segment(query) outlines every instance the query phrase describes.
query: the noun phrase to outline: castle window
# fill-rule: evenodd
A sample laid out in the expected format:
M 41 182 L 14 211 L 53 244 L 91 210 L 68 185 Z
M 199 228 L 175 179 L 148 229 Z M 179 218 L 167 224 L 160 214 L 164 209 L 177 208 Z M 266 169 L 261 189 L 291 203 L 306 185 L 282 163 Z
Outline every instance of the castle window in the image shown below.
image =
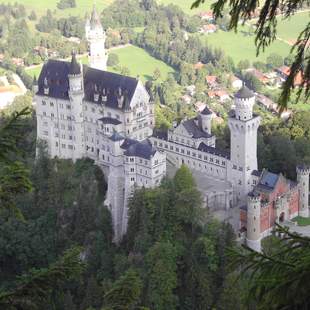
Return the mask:
M 201 159 L 202 158 L 201 154 L 198 154 L 198 158 Z
M 134 172 L 134 168 L 130 168 L 130 172 Z
M 53 107 L 54 105 L 54 103 L 52 102 L 50 102 L 50 107 Z
M 181 149 L 181 153 L 184 154 L 184 149 Z
M 168 148 L 168 146 L 169 145 L 165 144 L 165 148 Z
M 68 145 L 68 148 L 72 150 L 73 149 L 73 145 Z
M 105 160 L 105 156 L 103 155 L 102 154 L 102 159 Z
M 66 145 L 64 144 L 62 144 L 62 148 L 66 148 Z
M 190 155 L 190 151 L 187 151 L 187 155 Z
M 69 136 L 69 140 L 72 140 L 72 136 Z
M 210 162 L 213 162 L 213 158 L 211 156 L 210 158 Z
M 222 161 L 222 165 L 225 166 L 226 164 L 226 162 L 224 161 Z
M 194 157 L 196 157 L 196 153 L 193 152 L 192 155 Z
M 237 166 L 235 165 L 233 165 L 233 169 L 237 169 Z
M 46 116 L 46 112 L 43 112 L 43 116 Z
M 130 159 L 130 162 L 134 162 L 134 158 L 132 156 Z
M 204 160 L 207 161 L 208 160 L 207 156 L 204 156 Z
M 57 140 L 55 144 L 56 146 L 57 147 L 58 147 L 58 143 Z
M 129 118 L 127 118 L 127 123 L 129 123 Z
M 256 217 L 254 215 L 254 220 L 256 220 Z
M 71 106 L 70 105 L 66 105 L 66 107 L 69 111 L 71 108 Z
M 173 150 L 173 146 L 171 144 L 170 146 L 170 150 Z
M 58 131 L 57 133 L 56 131 L 54 135 L 57 139 L 59 136 Z
M 132 178 L 131 179 L 132 182 L 136 180 L 135 179 L 134 177 Z
M 216 158 L 216 163 L 219 164 L 219 160 L 217 159 Z
M 46 106 L 44 105 L 46 105 L 46 101 L 43 100 L 42 103 L 42 105 Z
M 256 230 L 254 227 L 253 231 L 255 232 Z
M 155 160 L 155 165 L 159 164 L 158 163 L 158 160 Z
M 243 171 L 243 168 L 241 167 L 239 167 L 239 171 Z
M 242 181 L 240 179 L 238 183 L 240 185 L 242 185 Z
M 175 151 L 178 152 L 179 152 L 179 148 L 176 147 Z
M 54 118 L 54 113 L 51 113 L 51 118 Z

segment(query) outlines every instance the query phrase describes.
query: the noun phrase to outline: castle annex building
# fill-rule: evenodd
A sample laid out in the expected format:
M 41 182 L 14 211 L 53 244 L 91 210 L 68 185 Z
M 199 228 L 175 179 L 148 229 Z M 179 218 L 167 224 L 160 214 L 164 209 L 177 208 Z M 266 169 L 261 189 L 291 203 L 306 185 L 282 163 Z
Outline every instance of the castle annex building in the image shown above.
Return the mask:
M 226 186 L 221 190 L 203 193 L 205 203 L 210 209 L 220 206 L 225 208 L 240 207 L 240 224 L 238 229 L 245 234 L 247 244 L 259 252 L 261 239 L 270 234 L 275 222 L 287 220 L 299 215 L 305 217 L 309 217 L 309 168 L 301 166 L 297 168 L 298 181 L 293 182 L 266 170 L 258 171 L 257 162 L 257 131 L 260 124 L 260 117 L 254 114 L 255 95 L 244 85 L 235 95 L 235 105 L 229 116 L 228 123 L 231 134 L 231 142 L 230 153 L 224 153 L 216 148 L 216 138 L 211 131 L 212 112 L 207 107 L 193 119 L 184 120 L 174 127 L 165 132 L 154 131 L 154 105 L 144 86 L 139 80 L 106 71 L 107 54 L 104 47 L 105 34 L 96 11 L 93 10 L 91 17 L 86 24 L 86 35 L 89 45 L 89 66 L 78 64 L 74 53 L 70 62 L 50 60 L 44 65 L 37 83 L 34 87 L 37 119 L 37 139 L 46 141 L 49 156 L 75 160 L 85 157 L 90 157 L 101 167 L 108 170 L 108 189 L 105 203 L 111 211 L 115 236 L 115 241 L 119 241 L 127 230 L 127 206 L 129 198 L 136 187 L 156 187 L 166 174 L 167 162 L 177 167 L 185 163 L 192 171 L 196 170 Z

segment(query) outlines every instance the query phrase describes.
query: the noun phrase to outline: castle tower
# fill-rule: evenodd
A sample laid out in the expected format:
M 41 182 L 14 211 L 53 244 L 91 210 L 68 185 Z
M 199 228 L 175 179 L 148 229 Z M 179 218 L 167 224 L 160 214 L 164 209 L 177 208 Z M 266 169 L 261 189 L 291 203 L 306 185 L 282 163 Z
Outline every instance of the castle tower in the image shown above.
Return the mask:
M 199 115 L 199 124 L 202 130 L 203 131 L 211 135 L 211 127 L 212 113 L 207 106 L 203 109 L 203 110 Z
M 125 189 L 125 179 L 123 159 L 121 146 L 125 138 L 116 132 L 114 132 L 110 138 L 109 136 L 110 160 L 109 170 L 108 185 L 108 190 L 106 196 L 105 204 L 109 209 L 111 213 L 112 217 L 112 222 L 114 234 L 114 242 L 119 242 L 123 236 L 122 231 L 123 216 L 126 207 L 125 204 L 124 187 Z
M 234 188 L 235 200 L 245 202 L 247 195 L 251 190 L 251 174 L 253 170 L 257 170 L 257 131 L 260 124 L 260 117 L 253 114 L 253 107 L 255 103 L 255 94 L 244 85 L 235 95 L 235 111 L 231 111 L 228 123 L 231 134 L 231 142 L 230 149 L 231 165 L 228 177 L 229 181 L 232 182 Z
M 100 19 L 98 15 L 94 5 L 91 15 L 90 19 L 87 19 L 85 26 L 86 41 L 88 41 L 89 51 L 89 61 L 90 67 L 102 70 L 106 70 L 107 64 L 107 54 L 105 49 L 105 45 L 106 35 L 101 24 Z
M 83 105 L 84 91 L 82 66 L 77 62 L 75 53 L 72 53 L 72 57 L 69 69 L 68 80 L 69 78 L 69 98 L 71 106 L 71 112 L 72 114 L 70 118 L 71 126 L 74 127 L 74 138 L 72 133 L 72 138 L 75 142 L 75 146 L 72 150 L 72 159 L 75 160 L 84 156 L 84 145 L 83 141 L 84 137 L 84 128 L 83 119 L 84 121 L 83 112 Z
M 299 191 L 299 216 L 304 217 L 309 217 L 310 213 L 309 212 L 309 178 L 310 168 L 305 166 L 299 166 L 296 168 L 297 174 L 297 179 Z
M 260 217 L 260 211 L 261 205 L 260 200 L 260 196 L 259 194 L 254 192 L 250 192 L 248 195 L 247 200 L 247 226 L 246 243 L 248 247 L 258 252 L 262 251 L 261 250 Z

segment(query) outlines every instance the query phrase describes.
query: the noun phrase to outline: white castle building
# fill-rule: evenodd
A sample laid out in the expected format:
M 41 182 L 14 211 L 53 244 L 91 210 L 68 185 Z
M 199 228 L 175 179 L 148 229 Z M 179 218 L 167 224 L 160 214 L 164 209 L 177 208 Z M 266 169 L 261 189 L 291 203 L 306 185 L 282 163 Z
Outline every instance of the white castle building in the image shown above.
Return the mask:
M 260 117 L 252 113 L 256 96 L 244 85 L 235 95 L 235 108 L 230 114 L 228 122 L 231 134 L 231 143 L 230 154 L 222 152 L 216 148 L 216 138 L 211 131 L 211 122 L 212 114 L 207 107 L 195 118 L 183 121 L 174 128 L 164 132 L 154 131 L 154 106 L 147 91 L 141 82 L 137 79 L 105 71 L 107 56 L 104 47 L 105 36 L 97 14 L 94 9 L 91 18 L 86 25 L 86 33 L 90 48 L 90 66 L 79 65 L 73 53 L 71 62 L 51 60 L 44 64 L 35 89 L 37 124 L 37 139 L 46 141 L 49 156 L 75 160 L 85 157 L 91 157 L 102 168 L 108 170 L 108 189 L 105 203 L 111 211 L 115 237 L 115 241 L 119 241 L 127 230 L 128 200 L 136 187 L 156 187 L 166 174 L 167 161 L 178 167 L 184 164 L 194 171 L 199 171 L 213 180 L 225 184 L 225 189 L 213 191 L 206 190 L 203 195 L 207 206 L 211 208 L 223 207 L 227 209 L 240 206 L 240 232 L 245 231 L 247 243 L 251 248 L 259 251 L 261 238 L 271 233 L 275 221 L 282 221 L 299 215 L 309 217 L 309 169 L 305 167 L 298 167 L 298 183 L 287 180 L 281 175 L 276 175 L 265 170 L 260 173 L 257 169 L 257 132 L 260 122 Z

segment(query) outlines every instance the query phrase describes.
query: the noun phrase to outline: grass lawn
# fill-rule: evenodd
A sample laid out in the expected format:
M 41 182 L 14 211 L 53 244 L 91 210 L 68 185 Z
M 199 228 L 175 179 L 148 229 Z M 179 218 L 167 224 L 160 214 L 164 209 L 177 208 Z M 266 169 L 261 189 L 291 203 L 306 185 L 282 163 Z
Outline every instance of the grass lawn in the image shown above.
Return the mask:
M 139 75 L 141 80 L 144 81 L 149 80 L 152 76 L 155 69 L 158 68 L 161 73 L 161 80 L 166 80 L 168 73 L 174 73 L 174 70 L 163 62 L 154 58 L 142 49 L 134 46 L 130 46 L 118 49 L 111 51 L 119 56 L 119 66 L 125 66 L 129 68 L 130 74 L 131 76 L 135 77 Z M 37 67 L 26 70 L 30 76 L 39 76 L 42 66 Z M 80 58 L 83 64 L 87 64 L 89 59 L 85 56 Z M 110 71 L 120 73 L 116 69 L 109 67 L 108 70 Z
M 157 0 L 158 3 L 165 5 L 173 4 L 178 6 L 186 13 L 190 15 L 193 15 L 198 13 L 202 11 L 209 10 L 211 5 L 214 1 L 212 0 L 205 0 L 205 3 L 201 5 L 200 6 L 199 8 L 191 10 L 190 8 L 194 0 Z
M 219 30 L 215 33 L 207 35 L 203 34 L 199 35 L 202 41 L 207 42 L 208 45 L 217 48 L 221 48 L 225 52 L 227 56 L 231 56 L 236 64 L 241 60 L 247 59 L 253 62 L 258 60 L 265 61 L 268 56 L 272 53 L 276 53 L 284 57 L 288 55 L 291 47 L 287 44 L 278 40 L 274 42 L 268 47 L 267 47 L 265 52 L 260 54 L 257 58 L 256 53 L 256 47 L 254 41 L 255 37 L 252 31 L 247 26 L 241 27 L 240 25 L 238 33 L 233 32 L 235 31 L 226 32 Z
M 111 51 L 119 56 L 119 65 L 128 67 L 130 72 L 131 76 L 135 77 L 139 75 L 143 81 L 148 80 L 152 77 L 154 71 L 157 67 L 161 73 L 161 80 L 165 80 L 169 73 L 174 73 L 173 68 L 167 65 L 163 62 L 154 58 L 144 50 L 138 47 L 134 46 L 130 46 L 128 47 L 122 48 Z M 114 68 L 109 68 L 110 71 L 117 72 Z
M 44 0 L 39 1 L 37 0 L 0 0 L 1 2 L 6 4 L 9 3 L 13 4 L 17 2 L 24 5 L 29 11 L 34 10 L 38 16 L 45 15 L 47 8 L 53 11 L 56 10 L 58 17 L 63 16 L 68 16 L 70 15 L 75 16 L 77 15 L 84 16 L 86 12 L 91 12 L 93 1 L 87 0 L 76 0 L 76 8 L 73 8 L 62 10 L 57 9 L 58 0 L 52 0 L 48 1 Z M 97 0 L 96 5 L 98 12 L 100 12 L 114 1 L 112 0 Z
M 290 42 L 294 43 L 300 33 L 306 26 L 310 19 L 310 12 L 302 12 L 304 13 L 299 13 L 293 16 L 288 19 L 283 20 L 281 16 L 278 19 L 277 31 L 277 35 L 281 38 Z
M 297 222 L 299 226 L 306 226 L 310 225 L 310 218 L 305 218 L 298 216 L 293 219 L 292 220 L 292 221 Z

